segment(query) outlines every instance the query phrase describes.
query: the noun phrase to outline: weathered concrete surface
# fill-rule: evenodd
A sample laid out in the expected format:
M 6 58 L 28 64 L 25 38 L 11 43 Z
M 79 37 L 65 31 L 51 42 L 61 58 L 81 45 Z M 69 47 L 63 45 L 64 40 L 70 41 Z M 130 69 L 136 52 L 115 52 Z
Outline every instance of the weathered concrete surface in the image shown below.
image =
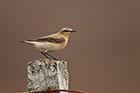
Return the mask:
M 28 85 L 27 87 L 28 91 L 41 91 L 47 89 L 49 87 L 55 89 L 68 89 L 68 77 L 67 66 L 67 62 L 63 61 L 59 61 L 53 60 L 50 61 L 49 59 L 38 59 L 40 60 L 36 60 L 28 63 L 28 75 L 27 77 Z

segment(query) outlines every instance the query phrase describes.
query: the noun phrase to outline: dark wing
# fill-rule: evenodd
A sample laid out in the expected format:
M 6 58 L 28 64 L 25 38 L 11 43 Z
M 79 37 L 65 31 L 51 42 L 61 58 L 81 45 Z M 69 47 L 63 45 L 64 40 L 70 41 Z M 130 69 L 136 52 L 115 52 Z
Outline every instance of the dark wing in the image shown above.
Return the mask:
M 39 38 L 34 41 L 40 42 L 44 42 L 57 43 L 61 43 L 65 42 L 65 39 L 63 38 L 54 38 L 50 37 L 47 37 L 43 38 Z

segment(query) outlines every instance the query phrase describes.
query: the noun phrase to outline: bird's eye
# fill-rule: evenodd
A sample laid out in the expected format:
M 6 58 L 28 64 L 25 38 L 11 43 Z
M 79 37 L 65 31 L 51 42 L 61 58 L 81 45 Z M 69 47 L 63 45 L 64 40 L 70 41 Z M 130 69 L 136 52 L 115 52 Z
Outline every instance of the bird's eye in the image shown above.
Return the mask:
M 69 32 L 66 30 L 64 30 L 64 32 Z

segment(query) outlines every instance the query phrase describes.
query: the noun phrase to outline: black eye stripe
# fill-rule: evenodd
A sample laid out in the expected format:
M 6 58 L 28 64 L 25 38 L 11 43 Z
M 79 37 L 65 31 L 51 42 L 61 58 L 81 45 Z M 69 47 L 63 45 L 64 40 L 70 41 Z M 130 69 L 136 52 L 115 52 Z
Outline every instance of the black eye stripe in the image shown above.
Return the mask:
M 70 32 L 68 30 L 64 30 L 64 32 Z

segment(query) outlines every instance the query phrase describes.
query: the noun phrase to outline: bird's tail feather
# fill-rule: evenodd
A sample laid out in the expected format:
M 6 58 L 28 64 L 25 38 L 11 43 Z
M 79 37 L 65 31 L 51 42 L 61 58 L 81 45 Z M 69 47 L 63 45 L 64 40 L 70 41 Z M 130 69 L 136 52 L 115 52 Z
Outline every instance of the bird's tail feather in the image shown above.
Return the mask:
M 36 43 L 34 41 L 30 40 L 22 40 L 18 42 L 23 43 L 31 44 Z

